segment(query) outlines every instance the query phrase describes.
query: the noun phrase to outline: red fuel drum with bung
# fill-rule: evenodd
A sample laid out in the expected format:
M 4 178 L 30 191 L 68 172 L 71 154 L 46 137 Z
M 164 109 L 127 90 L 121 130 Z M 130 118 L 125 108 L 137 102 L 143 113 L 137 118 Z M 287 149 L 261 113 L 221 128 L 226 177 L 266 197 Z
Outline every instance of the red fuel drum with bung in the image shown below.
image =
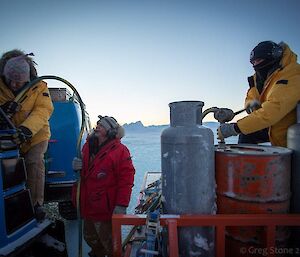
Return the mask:
M 291 157 L 292 151 L 286 148 L 268 146 L 239 144 L 240 145 L 227 145 L 224 149 L 216 148 L 216 172 L 217 194 L 217 201 L 218 213 L 229 214 L 251 214 L 286 213 L 289 211 L 290 191 L 291 163 Z M 261 227 L 227 227 L 226 232 L 228 237 L 242 243 L 253 243 L 261 245 L 265 243 L 264 229 Z M 285 241 L 288 235 L 286 228 L 278 228 L 276 236 L 277 241 Z

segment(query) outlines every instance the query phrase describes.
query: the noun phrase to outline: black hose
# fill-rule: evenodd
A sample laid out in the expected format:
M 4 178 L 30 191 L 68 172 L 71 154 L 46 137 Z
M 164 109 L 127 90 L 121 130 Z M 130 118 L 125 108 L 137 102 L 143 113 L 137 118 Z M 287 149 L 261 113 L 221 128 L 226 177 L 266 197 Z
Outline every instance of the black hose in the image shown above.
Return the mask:
M 206 115 L 212 112 L 215 112 L 220 108 L 216 107 L 212 107 L 210 108 L 209 108 L 203 112 L 202 113 L 202 121 Z

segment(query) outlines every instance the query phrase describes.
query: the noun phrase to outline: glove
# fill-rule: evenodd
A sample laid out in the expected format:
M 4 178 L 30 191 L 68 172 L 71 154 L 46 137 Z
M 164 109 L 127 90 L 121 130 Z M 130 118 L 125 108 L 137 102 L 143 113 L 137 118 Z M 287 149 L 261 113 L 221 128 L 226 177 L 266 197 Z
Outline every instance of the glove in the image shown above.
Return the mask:
M 234 118 L 235 114 L 234 113 L 231 109 L 225 108 L 220 108 L 215 112 L 214 113 L 214 118 L 220 122 L 221 123 L 229 122 L 230 121 Z
M 13 136 L 13 140 L 16 144 L 20 145 L 25 142 L 32 138 L 32 133 L 28 128 L 23 126 L 19 126 L 19 127 L 16 132 Z
M 21 105 L 14 101 L 9 101 L 7 102 L 1 106 L 1 107 L 6 114 L 8 114 L 12 115 L 19 111 L 21 109 Z
M 81 170 L 83 165 L 82 164 L 82 159 L 80 158 L 75 157 L 72 162 L 72 167 L 74 171 L 78 171 Z
M 256 100 L 252 100 L 249 104 L 247 104 L 246 108 L 246 112 L 249 114 L 258 109 L 261 108 L 261 104 L 260 101 Z
M 241 132 L 237 132 L 237 131 L 235 127 L 236 126 L 238 125 L 235 123 L 231 123 L 227 124 L 221 124 L 217 131 L 218 139 L 221 140 L 228 137 L 232 136 L 236 136 Z
M 128 208 L 124 206 L 120 206 L 119 205 L 115 206 L 115 207 L 113 211 L 113 214 L 126 214 L 126 209 Z

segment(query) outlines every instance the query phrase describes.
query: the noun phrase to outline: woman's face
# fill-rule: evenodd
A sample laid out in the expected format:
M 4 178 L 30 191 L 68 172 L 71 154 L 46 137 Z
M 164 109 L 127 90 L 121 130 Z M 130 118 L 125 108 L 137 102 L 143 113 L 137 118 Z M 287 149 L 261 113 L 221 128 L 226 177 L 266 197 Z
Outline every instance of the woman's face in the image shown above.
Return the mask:
M 97 125 L 94 131 L 95 131 L 95 133 L 99 139 L 100 141 L 104 141 L 107 137 L 107 132 L 106 130 L 102 125 L 98 124 Z
M 22 88 L 25 84 L 25 82 L 18 82 L 6 79 L 6 82 L 9 87 L 12 91 L 17 91 Z

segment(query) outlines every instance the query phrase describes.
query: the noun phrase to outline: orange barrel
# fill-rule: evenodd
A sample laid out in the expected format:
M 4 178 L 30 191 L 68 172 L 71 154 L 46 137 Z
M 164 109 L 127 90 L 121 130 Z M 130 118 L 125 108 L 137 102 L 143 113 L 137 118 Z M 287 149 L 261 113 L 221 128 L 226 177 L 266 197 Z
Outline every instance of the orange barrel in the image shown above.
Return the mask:
M 280 147 L 264 146 L 240 144 L 241 145 L 226 145 L 225 149 L 216 148 L 216 172 L 217 194 L 217 201 L 218 213 L 229 214 L 250 214 L 287 213 L 289 210 L 290 188 L 291 164 L 291 157 L 292 151 L 286 148 Z M 263 227 L 226 227 L 227 240 L 250 246 L 254 245 L 265 245 L 265 235 Z M 286 240 L 288 236 L 288 230 L 283 227 L 278 227 L 276 234 L 277 241 L 281 242 Z M 232 251 L 230 256 L 235 256 Z M 236 256 L 240 256 L 240 252 L 238 252 Z M 231 243 L 228 247 L 233 248 Z

